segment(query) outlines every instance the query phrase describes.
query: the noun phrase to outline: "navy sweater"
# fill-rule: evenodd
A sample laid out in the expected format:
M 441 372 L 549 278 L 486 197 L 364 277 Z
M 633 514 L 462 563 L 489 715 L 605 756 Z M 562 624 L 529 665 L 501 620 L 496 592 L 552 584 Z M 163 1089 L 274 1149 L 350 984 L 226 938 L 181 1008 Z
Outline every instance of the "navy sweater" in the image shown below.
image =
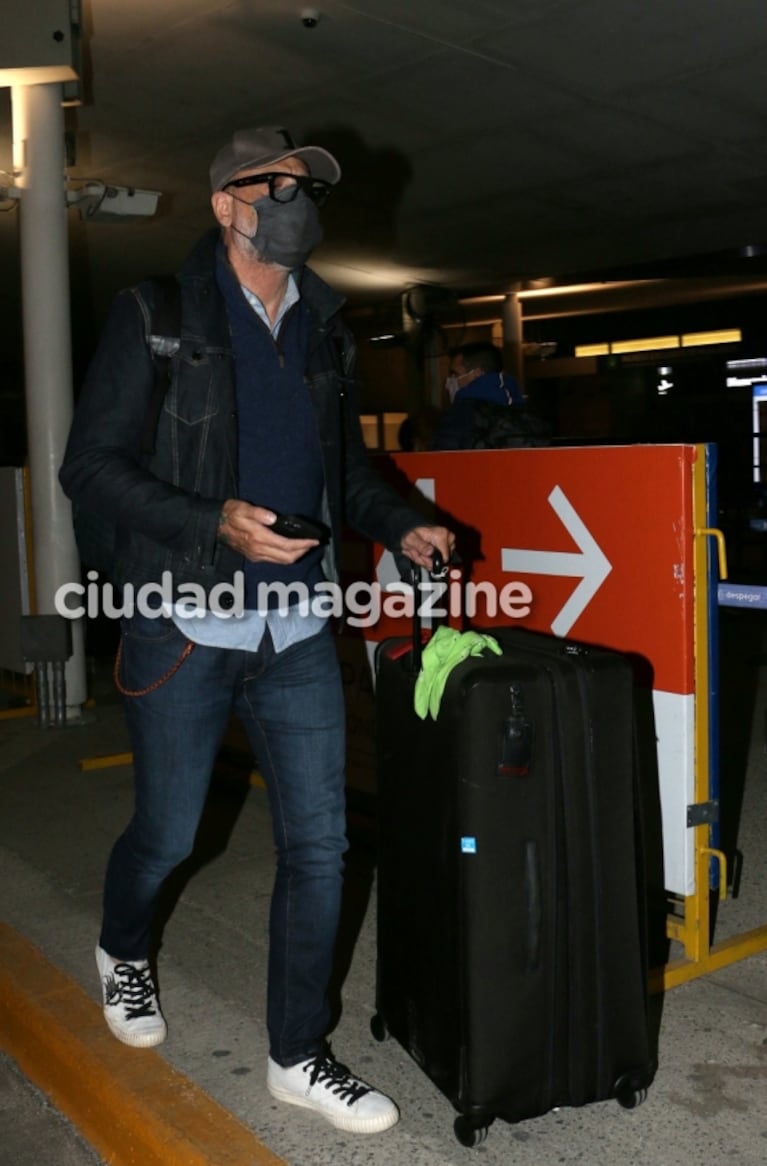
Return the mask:
M 319 518 L 323 485 L 322 458 L 315 414 L 304 378 L 308 313 L 301 300 L 290 308 L 283 321 L 276 341 L 247 301 L 230 266 L 219 257 L 216 279 L 226 299 L 235 361 L 235 377 L 238 417 L 239 473 L 239 498 L 278 512 Z M 294 564 L 248 563 L 244 564 L 246 607 L 258 607 L 258 584 L 303 582 L 311 589 L 322 577 L 321 565 L 322 547 L 315 547 Z M 276 597 L 269 595 L 269 606 L 275 606 Z

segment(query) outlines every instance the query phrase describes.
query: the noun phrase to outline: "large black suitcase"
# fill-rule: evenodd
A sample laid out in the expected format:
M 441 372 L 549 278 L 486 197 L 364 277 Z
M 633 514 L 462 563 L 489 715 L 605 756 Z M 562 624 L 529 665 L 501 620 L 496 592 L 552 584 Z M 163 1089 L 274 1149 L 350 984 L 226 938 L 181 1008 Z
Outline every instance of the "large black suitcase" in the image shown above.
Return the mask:
M 458 1110 L 454 1132 L 463 1145 L 476 1145 L 496 1116 L 515 1123 L 563 1106 L 576 1106 L 613 1097 L 629 1109 L 642 1101 L 655 1073 L 649 1037 L 644 883 L 631 664 L 623 655 L 515 628 L 489 628 L 504 653 L 467 659 L 450 672 L 436 720 L 415 715 L 413 651 L 408 639 L 381 643 L 376 658 L 378 862 L 377 903 L 378 946 L 375 1037 L 394 1036 Z

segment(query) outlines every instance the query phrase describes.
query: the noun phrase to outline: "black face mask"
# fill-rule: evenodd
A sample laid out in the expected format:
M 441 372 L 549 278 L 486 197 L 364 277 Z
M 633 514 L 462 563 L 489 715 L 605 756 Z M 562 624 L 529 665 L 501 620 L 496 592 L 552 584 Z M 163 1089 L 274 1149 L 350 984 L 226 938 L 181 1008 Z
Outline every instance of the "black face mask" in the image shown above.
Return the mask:
M 251 204 L 258 215 L 258 226 L 255 234 L 251 237 L 234 228 L 252 243 L 263 262 L 275 264 L 292 270 L 304 264 L 311 253 L 322 240 L 323 234 L 316 205 L 300 190 L 292 202 L 280 203 L 267 196 Z

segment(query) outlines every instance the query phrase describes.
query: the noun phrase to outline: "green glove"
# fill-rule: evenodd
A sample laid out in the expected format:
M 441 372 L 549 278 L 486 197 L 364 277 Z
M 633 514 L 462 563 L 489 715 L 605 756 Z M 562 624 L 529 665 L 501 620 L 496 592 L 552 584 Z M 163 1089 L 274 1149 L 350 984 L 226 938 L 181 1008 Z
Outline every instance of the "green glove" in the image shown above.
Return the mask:
M 414 707 L 418 716 L 424 720 L 429 713 L 436 720 L 448 676 L 454 667 L 470 656 L 479 657 L 486 648 L 498 655 L 502 654 L 502 649 L 494 638 L 486 634 L 470 631 L 462 633 L 448 626 L 441 626 L 434 634 L 424 649 L 422 657 L 422 667 L 416 682 L 414 696 Z

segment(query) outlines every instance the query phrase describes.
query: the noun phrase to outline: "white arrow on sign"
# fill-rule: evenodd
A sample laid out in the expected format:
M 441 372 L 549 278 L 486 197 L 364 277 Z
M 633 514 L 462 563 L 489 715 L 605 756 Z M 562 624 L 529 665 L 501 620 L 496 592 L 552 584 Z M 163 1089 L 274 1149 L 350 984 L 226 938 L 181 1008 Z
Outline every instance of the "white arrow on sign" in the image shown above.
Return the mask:
M 551 624 L 551 629 L 557 636 L 566 636 L 612 570 L 612 566 L 560 487 L 556 485 L 547 500 L 579 548 L 579 552 L 552 552 L 502 548 L 501 561 L 503 571 L 524 572 L 547 575 L 580 577 L 581 581 Z

